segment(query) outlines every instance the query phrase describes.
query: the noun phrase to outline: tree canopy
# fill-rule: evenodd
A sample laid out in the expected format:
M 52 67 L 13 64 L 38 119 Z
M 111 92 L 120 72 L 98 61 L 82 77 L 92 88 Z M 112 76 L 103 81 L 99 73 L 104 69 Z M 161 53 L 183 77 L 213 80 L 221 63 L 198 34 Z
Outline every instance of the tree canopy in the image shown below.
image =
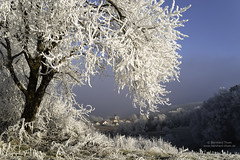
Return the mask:
M 70 101 L 74 101 L 72 89 L 73 85 L 83 85 L 87 83 L 90 85 L 90 77 L 100 73 L 104 70 L 106 66 L 110 66 L 115 74 L 115 78 L 120 90 L 127 86 L 134 104 L 140 107 L 141 112 L 153 112 L 157 110 L 157 104 L 168 104 L 169 99 L 165 97 L 168 92 L 165 87 L 165 83 L 178 79 L 179 73 L 180 56 L 177 52 L 181 47 L 176 40 L 180 40 L 187 36 L 179 32 L 176 28 L 184 26 L 185 20 L 181 20 L 182 13 L 187 10 L 190 6 L 183 8 L 176 7 L 174 0 L 171 7 L 162 7 L 165 0 L 141 0 L 137 1 L 133 0 L 59 0 L 0 0 L 0 47 L 1 85 L 7 81 L 20 92 L 24 106 L 23 112 L 21 117 L 26 119 L 26 121 L 33 121 L 43 99 L 47 98 L 46 91 L 50 84 L 54 84 L 53 91 L 58 87 L 58 94 L 68 96 Z M 34 116 L 29 117 L 32 113 Z

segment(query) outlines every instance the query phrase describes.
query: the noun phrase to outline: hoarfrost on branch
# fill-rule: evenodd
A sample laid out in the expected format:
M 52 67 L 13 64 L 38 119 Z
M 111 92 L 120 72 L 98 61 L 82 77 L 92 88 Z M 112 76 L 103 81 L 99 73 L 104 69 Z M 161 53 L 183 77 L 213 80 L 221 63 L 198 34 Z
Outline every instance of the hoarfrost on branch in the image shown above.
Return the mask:
M 163 7 L 164 0 L 141 0 L 137 1 L 133 0 L 94 0 L 96 1 L 87 0 L 0 0 L 0 59 L 1 67 L 5 66 L 12 77 L 18 89 L 25 94 L 28 88 L 29 78 L 32 70 L 30 66 L 35 66 L 32 64 L 39 64 L 37 72 L 39 77 L 38 84 L 40 88 L 45 75 L 53 74 L 54 83 L 64 88 L 64 92 L 73 96 L 71 88 L 75 85 L 82 85 L 86 83 L 90 84 L 90 77 L 100 73 L 107 65 L 111 67 L 115 75 L 115 79 L 119 86 L 119 90 L 128 87 L 134 105 L 140 106 L 141 112 L 155 112 L 157 109 L 157 104 L 168 104 L 169 99 L 165 97 L 168 92 L 165 88 L 165 83 L 178 79 L 179 73 L 180 55 L 176 52 L 182 47 L 176 42 L 186 36 L 175 29 L 182 26 L 186 20 L 180 20 L 181 14 L 190 7 L 180 8 L 176 6 L 174 0 L 171 8 Z

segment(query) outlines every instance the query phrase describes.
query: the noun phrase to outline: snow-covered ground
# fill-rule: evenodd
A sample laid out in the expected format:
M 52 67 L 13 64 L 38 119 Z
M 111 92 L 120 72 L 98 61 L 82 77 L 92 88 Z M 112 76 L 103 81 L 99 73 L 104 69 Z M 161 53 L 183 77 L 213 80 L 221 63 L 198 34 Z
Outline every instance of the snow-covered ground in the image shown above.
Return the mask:
M 98 132 L 90 125 L 81 121 L 83 120 L 78 120 L 72 116 L 75 111 L 66 111 L 63 106 L 60 108 L 53 105 L 41 111 L 37 119 L 33 125 L 35 129 L 34 129 L 32 134 L 26 133 L 23 122 L 19 121 L 16 125 L 8 127 L 10 128 L 1 134 L 0 141 L 0 159 L 13 160 L 17 159 L 21 160 L 28 159 L 34 159 L 39 160 L 43 159 L 50 160 L 50 159 L 57 160 L 61 159 L 72 160 L 98 160 L 96 159 L 115 160 L 117 159 L 122 160 L 144 160 L 171 159 L 175 160 L 190 159 L 202 160 L 207 159 L 217 159 L 221 160 L 225 159 L 232 160 L 240 159 L 240 154 L 218 153 L 204 153 L 203 151 L 193 152 L 183 148 L 177 148 L 166 142 L 161 139 L 149 139 L 120 136 L 120 135 L 113 138 L 108 137 L 105 135 Z M 59 112 L 60 109 L 63 112 Z

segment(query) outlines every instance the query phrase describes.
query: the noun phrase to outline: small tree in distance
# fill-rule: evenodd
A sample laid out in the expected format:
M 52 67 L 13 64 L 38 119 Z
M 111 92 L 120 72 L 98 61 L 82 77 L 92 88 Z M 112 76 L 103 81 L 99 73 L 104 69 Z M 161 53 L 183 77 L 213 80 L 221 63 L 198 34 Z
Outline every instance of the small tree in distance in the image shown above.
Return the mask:
M 2 0 L 0 3 L 0 73 L 1 87 L 6 93 L 0 97 L 11 97 L 15 93 L 10 90 L 18 92 L 18 101 L 22 104 L 23 108 L 21 116 L 27 122 L 34 121 L 40 106 L 44 98 L 48 98 L 55 89 L 59 97 L 68 97 L 69 104 L 75 102 L 72 90 L 73 85 L 83 85 L 87 82 L 90 86 L 90 77 L 100 73 L 107 65 L 111 66 L 120 90 L 127 86 L 133 99 L 133 104 L 140 106 L 141 112 L 155 112 L 157 109 L 157 104 L 167 104 L 169 100 L 165 97 L 167 93 L 164 83 L 177 79 L 179 75 L 179 71 L 180 57 L 176 51 L 182 47 L 176 42 L 187 35 L 185 35 L 176 30 L 177 27 L 181 27 L 186 20 L 180 20 L 181 14 L 190 7 L 186 7 L 181 9 L 173 3 L 172 8 L 165 7 L 161 7 L 165 0 L 142 0 L 138 1 L 126 0 L 119 1 L 115 0 L 54 0 Z M 50 85 L 52 90 L 46 91 Z

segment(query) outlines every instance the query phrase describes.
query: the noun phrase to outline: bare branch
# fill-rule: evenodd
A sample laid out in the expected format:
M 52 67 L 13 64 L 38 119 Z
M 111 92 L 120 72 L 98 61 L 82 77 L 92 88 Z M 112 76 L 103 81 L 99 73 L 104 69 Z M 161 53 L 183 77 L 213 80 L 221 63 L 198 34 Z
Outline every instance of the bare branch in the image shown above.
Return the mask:
M 13 57 L 10 55 L 12 55 L 11 50 L 10 41 L 6 38 L 5 40 L 7 44 L 6 47 L 7 45 L 7 57 L 8 61 L 6 66 L 8 69 L 15 83 L 20 90 L 26 95 L 27 95 L 27 91 L 26 89 L 19 80 L 14 70 L 14 68 L 12 64 L 13 62 Z
M 77 82 L 79 83 L 83 83 L 81 81 L 70 72 L 67 72 L 69 73 L 65 73 L 68 75 Z
M 0 53 L 4 59 L 4 55 L 1 49 L 0 48 Z
M 56 72 L 53 70 L 49 73 L 50 74 L 44 75 L 43 76 L 41 83 L 36 92 L 37 95 L 42 95 L 43 96 L 47 87 L 48 86 L 50 82 L 53 78 Z
M 111 3 L 111 7 L 112 5 L 117 12 L 121 20 L 122 20 L 127 17 L 123 16 L 123 15 L 118 6 L 115 6 L 117 5 L 113 3 L 112 0 L 106 0 L 110 5 Z
M 0 44 L 6 49 L 7 49 L 7 45 L 5 44 L 1 41 L 0 40 Z
M 14 59 L 21 55 L 25 53 L 25 51 L 21 51 L 21 52 L 13 56 L 12 55 L 12 59 Z

